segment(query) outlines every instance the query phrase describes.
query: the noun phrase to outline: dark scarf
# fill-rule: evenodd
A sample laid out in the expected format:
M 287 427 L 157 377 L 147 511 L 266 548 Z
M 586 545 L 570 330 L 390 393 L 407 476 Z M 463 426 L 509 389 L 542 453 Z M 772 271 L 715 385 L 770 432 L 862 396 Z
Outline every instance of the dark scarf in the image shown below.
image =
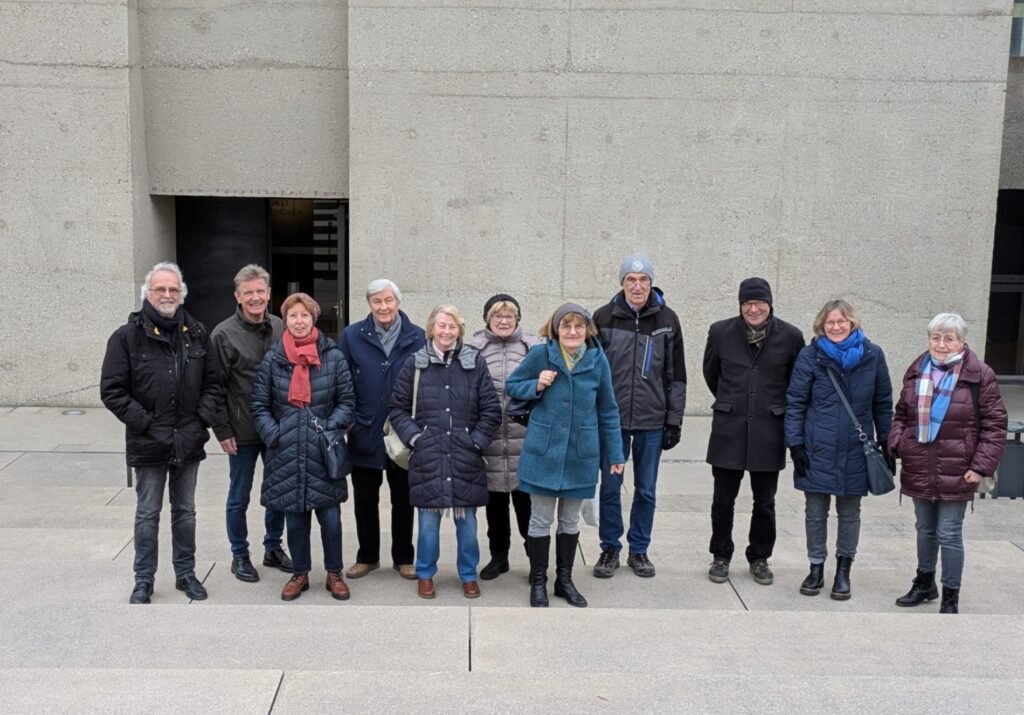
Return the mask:
M 748 344 L 759 347 L 760 343 L 764 341 L 770 317 L 761 327 L 757 329 L 753 328 L 745 322 L 744 323 Z
M 318 329 L 314 327 L 306 338 L 295 338 L 287 329 L 282 336 L 282 343 L 287 360 L 294 366 L 288 392 L 288 403 L 300 408 L 310 404 L 311 400 L 311 387 L 309 373 L 309 365 L 320 367 L 321 363 L 317 347 L 319 334 Z
M 169 339 L 172 346 L 176 350 L 180 340 L 183 322 L 183 308 L 179 305 L 174 315 L 170 318 L 163 316 L 147 299 L 143 303 L 143 314 L 157 327 L 157 334 L 166 335 Z

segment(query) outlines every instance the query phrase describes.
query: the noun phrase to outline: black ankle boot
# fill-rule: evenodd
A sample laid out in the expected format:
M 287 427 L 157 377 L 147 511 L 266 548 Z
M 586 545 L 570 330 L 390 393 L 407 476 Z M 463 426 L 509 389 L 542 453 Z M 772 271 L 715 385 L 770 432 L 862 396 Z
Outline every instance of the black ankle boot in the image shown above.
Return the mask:
M 550 536 L 542 537 L 527 537 L 526 546 L 530 562 L 529 581 L 531 586 L 530 599 L 530 607 L 548 607 L 549 603 L 546 587 L 547 581 L 547 571 L 549 563 Z
M 926 601 L 935 600 L 939 595 L 937 587 L 935 583 L 935 572 L 924 572 L 918 569 L 910 590 L 903 596 L 896 599 L 896 605 L 902 607 L 909 607 L 916 606 Z
M 804 580 L 800 587 L 800 593 L 809 596 L 816 596 L 824 586 L 824 564 L 817 564 L 811 563 L 808 576 Z
M 944 614 L 948 613 L 953 614 L 958 614 L 959 589 L 954 589 L 942 587 L 942 599 L 939 613 Z
M 572 572 L 578 541 L 579 534 L 556 534 L 556 575 L 554 591 L 554 595 L 565 599 L 571 606 L 584 607 L 588 605 L 586 600 L 578 591 L 572 581 Z
M 495 579 L 501 574 L 509 571 L 508 553 L 493 553 L 488 564 L 481 569 L 479 576 L 481 580 L 491 580 Z
M 841 556 L 837 558 L 837 569 L 831 593 L 831 598 L 835 600 L 848 600 L 851 596 L 850 572 L 853 559 L 850 557 L 843 557 Z

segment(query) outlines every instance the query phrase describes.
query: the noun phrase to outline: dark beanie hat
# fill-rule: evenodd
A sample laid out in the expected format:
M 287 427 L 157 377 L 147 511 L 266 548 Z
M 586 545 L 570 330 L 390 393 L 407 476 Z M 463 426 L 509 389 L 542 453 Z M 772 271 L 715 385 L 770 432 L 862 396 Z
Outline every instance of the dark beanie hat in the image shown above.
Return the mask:
M 502 302 L 510 302 L 515 306 L 517 322 L 521 320 L 521 309 L 517 300 L 509 294 L 496 294 L 487 300 L 484 306 L 483 316 L 485 322 L 487 322 L 490 311 L 495 304 Z
M 742 304 L 748 301 L 758 300 L 767 302 L 770 305 L 774 304 L 771 289 L 769 284 L 765 279 L 757 277 L 751 277 L 742 281 L 739 288 L 739 303 Z

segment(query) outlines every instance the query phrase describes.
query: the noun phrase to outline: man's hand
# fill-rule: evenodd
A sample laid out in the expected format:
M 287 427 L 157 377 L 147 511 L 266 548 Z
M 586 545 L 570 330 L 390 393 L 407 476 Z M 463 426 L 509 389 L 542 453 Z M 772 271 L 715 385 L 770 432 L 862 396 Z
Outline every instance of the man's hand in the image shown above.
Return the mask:
M 791 460 L 797 474 L 804 475 L 808 474 L 810 467 L 810 462 L 805 447 L 801 445 L 790 447 Z
M 679 444 L 681 437 L 681 427 L 676 425 L 666 425 L 663 430 L 662 449 L 668 451 Z
M 237 455 L 237 445 L 235 437 L 231 437 L 219 441 L 222 451 L 230 455 Z

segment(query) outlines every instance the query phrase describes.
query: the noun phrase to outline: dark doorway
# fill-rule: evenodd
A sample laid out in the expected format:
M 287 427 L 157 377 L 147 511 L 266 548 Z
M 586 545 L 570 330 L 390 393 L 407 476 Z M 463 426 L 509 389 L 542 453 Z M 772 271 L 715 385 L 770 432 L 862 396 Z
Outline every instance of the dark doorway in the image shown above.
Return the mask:
M 177 218 L 177 257 L 189 288 L 187 308 L 211 329 L 234 312 L 233 277 L 240 268 L 249 263 L 258 263 L 271 271 L 272 312 L 278 314 L 281 301 L 292 292 L 301 291 L 312 295 L 321 306 L 322 314 L 317 324 L 320 330 L 333 338 L 348 321 L 347 302 L 348 253 L 347 248 L 348 205 L 345 200 L 297 199 L 179 197 L 176 202 Z
M 1024 202 L 1024 191 L 1020 190 L 999 190 L 992 269 L 992 280 L 987 328 L 985 360 L 999 375 L 1024 375 L 1024 309 Z

